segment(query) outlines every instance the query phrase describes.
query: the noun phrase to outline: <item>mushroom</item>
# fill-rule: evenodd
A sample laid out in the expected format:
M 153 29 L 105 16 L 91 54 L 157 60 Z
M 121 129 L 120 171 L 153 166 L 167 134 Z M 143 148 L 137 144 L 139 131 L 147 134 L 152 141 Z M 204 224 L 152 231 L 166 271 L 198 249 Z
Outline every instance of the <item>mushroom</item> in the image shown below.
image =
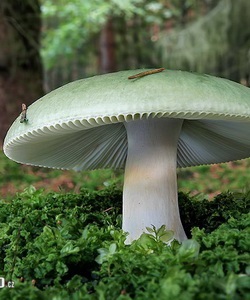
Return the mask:
M 181 71 L 166 70 L 150 75 L 129 80 L 127 78 L 143 70 L 130 70 L 96 76 L 73 82 L 54 90 L 35 102 L 27 108 L 27 122 L 21 123 L 19 118 L 11 125 L 4 142 L 4 153 L 11 159 L 20 163 L 55 168 L 81 170 L 101 168 L 125 168 L 123 199 L 123 230 L 129 233 L 126 243 L 130 243 L 141 235 L 149 225 L 159 226 L 164 225 L 174 231 L 174 237 L 182 242 L 186 237 L 180 218 L 178 204 L 176 167 L 183 167 L 224 162 L 250 157 L 250 88 L 228 80 L 211 76 Z

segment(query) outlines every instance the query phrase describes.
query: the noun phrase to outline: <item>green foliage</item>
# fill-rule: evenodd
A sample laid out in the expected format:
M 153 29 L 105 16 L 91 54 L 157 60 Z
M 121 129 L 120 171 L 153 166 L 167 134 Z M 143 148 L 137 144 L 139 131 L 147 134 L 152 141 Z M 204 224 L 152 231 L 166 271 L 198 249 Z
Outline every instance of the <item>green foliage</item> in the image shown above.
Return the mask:
M 210 234 L 206 234 L 204 230 L 196 229 L 193 232 L 193 239 L 185 241 L 180 245 L 174 241 L 169 248 L 159 240 L 150 239 L 150 244 L 143 236 L 132 244 L 130 248 L 125 248 L 121 251 L 116 251 L 109 255 L 108 259 L 103 262 L 100 272 L 102 279 L 97 287 L 98 296 L 102 295 L 111 299 L 119 299 L 121 292 L 126 295 L 126 299 L 170 299 L 174 298 L 183 299 L 244 299 L 249 299 L 250 295 L 248 268 L 250 260 L 249 252 L 250 242 L 249 238 L 250 230 L 250 214 L 244 214 L 238 219 L 229 219 L 228 223 L 222 225 Z
M 83 248 L 87 238 L 97 226 L 109 226 L 109 224 L 120 224 L 120 220 L 117 216 L 121 211 L 121 203 L 120 205 L 121 192 L 115 189 L 107 190 L 97 193 L 90 193 L 84 189 L 79 195 L 69 194 L 51 194 L 44 196 L 41 191 L 37 191 L 32 188 L 29 188 L 12 200 L 8 202 L 0 202 L 0 222 L 1 226 L 0 233 L 0 270 L 4 270 L 5 276 L 9 278 L 15 277 L 33 278 L 37 278 L 41 279 L 40 285 L 51 283 L 51 279 L 54 275 L 57 282 L 68 270 L 67 264 L 74 266 L 80 263 L 84 265 L 85 259 L 89 256 L 93 256 L 93 253 L 83 253 L 79 250 Z M 99 244 L 97 232 L 91 241 L 89 237 L 88 242 Z M 33 268 L 26 268 L 29 264 Z M 75 258 L 71 261 L 72 254 Z M 89 223 L 93 225 L 88 228 Z M 105 209 L 110 209 L 106 213 Z
M 11 299 L 63 299 L 111 299 L 219 299 L 250 299 L 250 276 L 249 256 L 250 242 L 249 237 L 250 214 L 244 214 L 249 208 L 250 199 L 249 194 L 241 195 L 224 194 L 217 197 L 214 201 L 199 201 L 184 194 L 180 195 L 180 209 L 186 212 L 187 220 L 192 216 L 193 224 L 200 221 L 199 228 L 192 229 L 192 238 L 180 244 L 172 239 L 173 233 L 163 226 L 159 228 L 152 227 L 129 246 L 124 243 L 126 236 L 120 229 L 121 191 L 111 188 L 97 192 L 82 190 L 80 194 L 59 194 L 53 193 L 46 195 L 41 191 L 31 187 L 11 200 L 0 202 L 0 277 L 15 281 L 15 288 L 0 288 L 0 298 L 4 300 Z
M 43 0 L 41 3 L 44 28 L 42 38 L 42 50 L 41 52 L 47 76 L 54 80 L 57 73 L 57 86 L 74 79 L 93 75 L 101 71 L 96 68 L 98 61 L 98 54 L 101 50 L 97 49 L 99 42 L 100 33 L 108 20 L 112 20 L 114 31 L 116 50 L 116 60 L 118 69 L 136 68 L 145 66 L 148 67 L 159 64 L 156 60 L 153 49 L 153 30 L 150 26 L 160 26 L 165 27 L 162 23 L 172 17 L 176 18 L 182 15 L 180 6 L 185 5 L 189 6 L 194 4 L 194 0 L 175 1 L 170 5 L 154 0 L 113 0 L 105 1 L 101 0 L 89 1 L 80 1 L 76 0 L 70 1 L 61 0 L 57 1 Z M 47 85 L 51 88 L 55 87 L 47 80 Z
M 62 0 L 58 1 L 44 0 L 42 2 L 42 14 L 47 30 L 44 41 L 44 51 L 43 53 L 46 58 L 45 62 L 48 62 L 51 56 L 65 54 L 72 55 L 75 53 L 75 49 L 79 49 L 89 40 L 90 36 L 100 31 L 108 19 L 110 17 L 123 16 L 127 19 L 131 19 L 135 15 L 139 15 L 148 23 L 158 23 L 174 14 L 179 15 L 181 10 L 177 8 L 178 4 L 172 5 L 171 9 L 163 4 L 153 0 L 125 0 L 121 1 L 117 0 L 102 1 L 104 0 L 86 1 L 80 1 L 76 0 L 70 1 Z
M 165 225 L 163 225 L 159 228 L 158 229 L 153 225 L 152 224 L 152 228 L 148 227 L 146 227 L 147 231 L 151 234 L 147 235 L 151 237 L 150 238 L 156 241 L 161 241 L 166 243 L 172 240 L 174 235 L 174 232 L 170 230 L 167 230 Z
M 167 65 L 169 68 L 190 70 L 202 73 L 207 73 L 227 78 L 236 81 L 244 83 L 243 79 L 247 82 L 247 73 L 249 77 L 249 65 L 250 63 L 248 55 L 249 47 L 250 21 L 249 15 L 250 5 L 250 1 L 241 0 L 237 1 L 231 0 L 218 0 L 214 1 L 217 5 L 205 15 L 197 14 L 196 19 L 191 22 L 178 24 L 171 32 L 163 32 L 162 37 L 158 42 L 159 50 L 162 54 L 162 63 Z
M 190 233 L 192 228 L 195 227 L 204 228 L 207 233 L 211 232 L 220 225 L 228 221 L 231 217 L 238 218 L 243 214 L 250 211 L 250 191 L 244 194 L 240 193 L 232 193 L 228 192 L 217 195 L 212 201 L 202 200 L 197 200 L 196 197 L 190 198 L 184 193 L 179 193 L 179 203 L 181 219 L 186 232 L 189 237 L 191 236 Z

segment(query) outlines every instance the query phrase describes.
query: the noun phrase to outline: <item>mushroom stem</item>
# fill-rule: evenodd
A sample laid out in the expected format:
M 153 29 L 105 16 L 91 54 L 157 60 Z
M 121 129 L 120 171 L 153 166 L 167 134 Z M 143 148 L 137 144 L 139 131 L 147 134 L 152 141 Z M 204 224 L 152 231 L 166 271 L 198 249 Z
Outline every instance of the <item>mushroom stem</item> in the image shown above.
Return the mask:
M 128 149 L 125 171 L 123 195 L 123 230 L 129 233 L 126 243 L 128 244 L 139 237 L 145 230 L 153 225 L 158 228 L 164 224 L 167 229 L 175 231 L 174 237 L 179 241 L 185 240 L 186 236 L 180 219 L 178 203 L 177 182 L 176 168 L 177 166 L 177 146 L 183 120 L 179 119 L 161 118 L 152 118 L 144 120 L 137 120 L 124 123 L 127 131 Z

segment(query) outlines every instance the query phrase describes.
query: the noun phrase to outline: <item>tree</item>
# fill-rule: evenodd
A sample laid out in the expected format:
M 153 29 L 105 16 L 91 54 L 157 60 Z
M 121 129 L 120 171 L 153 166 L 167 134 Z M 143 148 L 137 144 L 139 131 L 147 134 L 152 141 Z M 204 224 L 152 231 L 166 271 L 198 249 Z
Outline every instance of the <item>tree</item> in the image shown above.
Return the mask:
M 249 8 L 250 0 L 158 0 L 128 0 L 124 1 L 110 0 L 81 1 L 77 0 L 42 0 L 44 27 L 44 34 L 42 51 L 46 77 L 47 91 L 73 80 L 111 71 L 151 67 L 162 67 L 208 73 L 228 78 L 249 85 L 249 33 L 250 25 Z
M 153 49 L 155 43 L 151 40 L 152 34 L 152 24 L 157 23 L 162 24 L 166 14 L 174 9 L 168 7 L 168 1 L 160 1 L 167 4 L 158 3 L 154 0 L 128 0 L 124 1 L 110 0 L 81 1 L 75 0 L 70 1 L 64 0 L 43 0 L 42 2 L 44 29 L 42 53 L 45 69 L 46 90 L 49 91 L 63 84 L 78 78 L 85 77 L 100 73 L 104 73 L 124 69 L 146 67 L 157 67 L 158 63 L 155 57 Z
M 250 1 L 244 0 L 213 0 L 213 7 L 203 4 L 203 8 L 206 12 L 206 15 L 195 14 L 195 19 L 188 22 L 181 23 L 170 30 L 163 33 L 157 45 L 159 50 L 162 54 L 162 63 L 170 68 L 184 69 L 203 73 L 207 73 L 227 78 L 244 84 L 250 87 L 250 59 L 249 55 L 250 45 Z
M 29 104 L 39 97 L 43 94 L 42 67 L 39 51 L 40 49 L 40 41 L 41 19 L 40 5 L 38 0 L 1 0 L 0 3 L 0 88 L 0 138 L 2 140 L 8 127 L 13 120 L 17 117 L 20 112 L 22 103 Z

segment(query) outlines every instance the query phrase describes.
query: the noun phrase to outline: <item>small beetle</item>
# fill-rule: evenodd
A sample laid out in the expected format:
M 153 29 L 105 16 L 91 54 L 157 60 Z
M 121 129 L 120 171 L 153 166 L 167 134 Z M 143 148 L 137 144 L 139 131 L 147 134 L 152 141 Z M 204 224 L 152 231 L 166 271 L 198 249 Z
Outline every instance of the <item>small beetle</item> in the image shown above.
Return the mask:
M 21 114 L 20 123 L 26 123 L 28 120 L 26 114 L 27 116 L 27 109 L 26 104 L 23 103 L 22 106 L 22 110 Z

